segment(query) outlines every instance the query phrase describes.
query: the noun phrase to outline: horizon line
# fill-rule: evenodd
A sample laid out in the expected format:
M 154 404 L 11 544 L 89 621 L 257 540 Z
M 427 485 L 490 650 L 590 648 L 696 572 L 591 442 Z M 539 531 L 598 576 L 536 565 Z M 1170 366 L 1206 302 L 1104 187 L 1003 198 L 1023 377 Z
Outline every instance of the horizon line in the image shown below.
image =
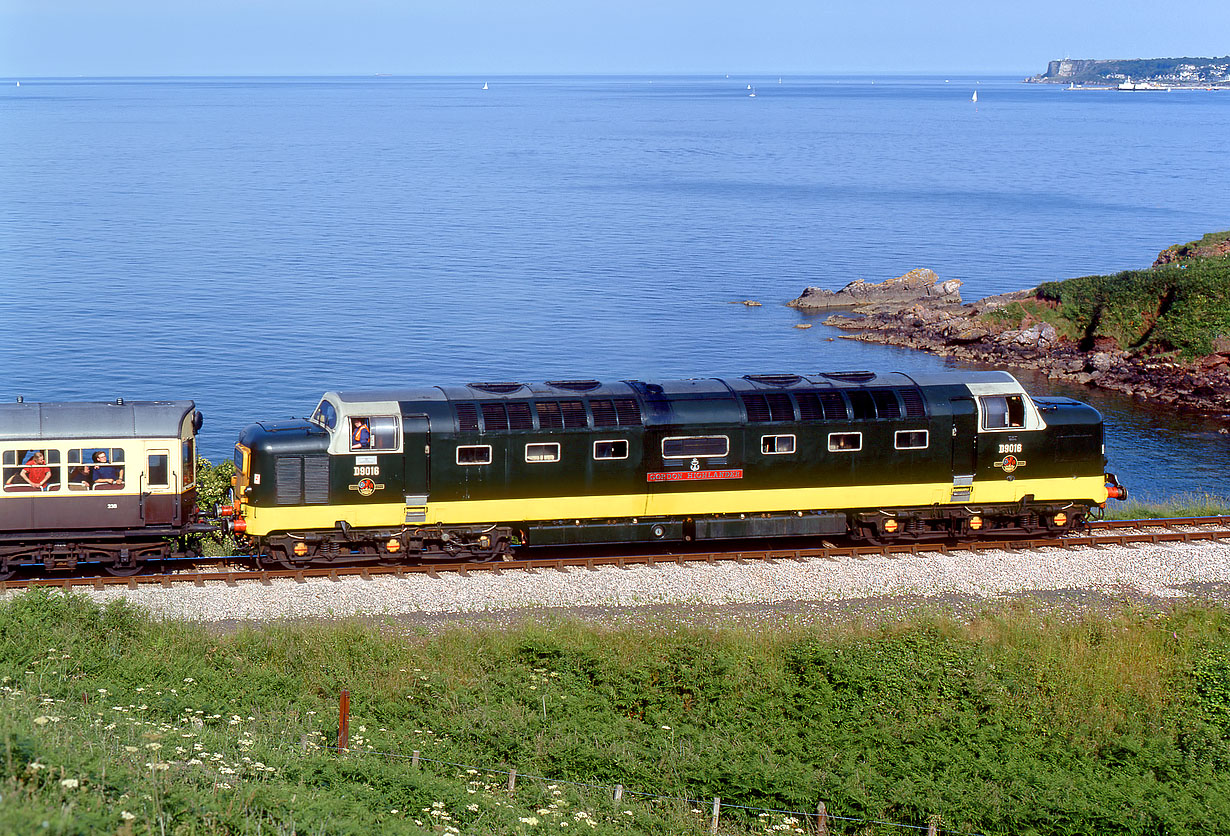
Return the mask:
M 728 72 L 681 71 L 677 72 L 497 72 L 484 74 L 477 72 L 408 73 L 394 72 L 327 72 L 171 74 L 106 74 L 90 75 L 82 74 L 66 75 L 0 74 L 0 78 L 16 80 L 173 79 L 266 78 L 510 78 L 714 78 L 721 80 L 734 77 L 761 76 L 788 78 L 945 76 L 958 78 L 989 77 L 1011 78 L 1028 77 L 1010 71 L 979 71 L 909 70 L 883 71 L 859 70 L 790 72 L 767 70 L 739 70 Z

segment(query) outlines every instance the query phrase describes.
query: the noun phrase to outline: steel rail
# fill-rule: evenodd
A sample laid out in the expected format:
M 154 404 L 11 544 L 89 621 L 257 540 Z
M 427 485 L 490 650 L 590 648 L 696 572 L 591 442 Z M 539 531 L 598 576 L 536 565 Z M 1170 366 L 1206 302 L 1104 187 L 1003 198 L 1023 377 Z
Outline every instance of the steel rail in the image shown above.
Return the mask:
M 1230 540 L 1230 528 L 1198 531 L 1162 531 L 1097 535 L 1079 535 L 1021 540 L 986 540 L 954 543 L 942 542 L 703 552 L 672 554 L 634 554 L 585 557 L 551 557 L 483 563 L 464 562 L 409 565 L 380 565 L 213 571 L 188 571 L 120 577 L 104 576 L 22 578 L 0 582 L 0 592 L 37 586 L 62 588 L 89 587 L 99 590 L 118 585 L 134 589 L 155 584 L 165 587 L 189 582 L 198 587 L 214 582 L 236 587 L 240 582 L 258 582 L 266 586 L 281 578 L 305 584 L 310 579 L 326 579 L 337 582 L 349 576 L 369 580 L 379 577 L 401 578 L 412 575 L 467 577 L 471 573 L 517 571 L 527 572 L 584 570 L 595 571 L 604 566 L 622 569 L 663 564 L 714 563 L 720 561 L 774 563 L 778 561 L 835 560 L 842 558 L 862 559 L 875 556 L 895 557 L 934 553 L 1001 551 L 1033 551 L 1045 548 L 1073 549 L 1211 540 Z M 1150 521 L 1135 528 L 1207 525 L 1212 521 L 1230 524 L 1230 517 L 1219 517 Z

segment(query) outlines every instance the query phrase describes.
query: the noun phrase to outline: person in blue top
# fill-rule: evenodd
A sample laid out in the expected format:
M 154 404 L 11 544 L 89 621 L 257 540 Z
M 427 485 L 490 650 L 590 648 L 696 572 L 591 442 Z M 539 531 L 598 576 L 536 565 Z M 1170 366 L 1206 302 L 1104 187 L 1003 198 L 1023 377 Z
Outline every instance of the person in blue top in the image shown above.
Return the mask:
M 92 484 L 95 488 L 100 485 L 121 485 L 123 478 L 123 468 L 108 464 L 108 454 L 100 449 L 93 454 L 92 459 L 96 463 L 92 468 Z

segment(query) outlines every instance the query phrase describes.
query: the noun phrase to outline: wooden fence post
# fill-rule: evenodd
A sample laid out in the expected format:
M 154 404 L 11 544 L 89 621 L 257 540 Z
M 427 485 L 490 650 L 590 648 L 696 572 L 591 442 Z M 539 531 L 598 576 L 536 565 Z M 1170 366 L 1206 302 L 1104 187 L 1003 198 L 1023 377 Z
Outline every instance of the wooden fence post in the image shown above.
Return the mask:
M 617 804 L 622 801 L 623 793 L 623 789 L 624 789 L 622 784 L 616 784 L 614 791 L 614 802 Z
M 340 694 L 339 707 L 338 746 L 339 751 L 348 751 L 349 727 L 350 697 L 348 690 L 343 689 Z
M 513 793 L 515 789 L 517 770 L 513 768 L 510 770 L 507 785 L 507 789 L 509 793 Z
M 419 765 L 420 754 L 419 750 L 413 750 L 412 753 L 412 764 L 411 762 L 412 769 L 418 769 Z
M 928 836 L 938 836 L 938 831 L 941 820 L 941 816 L 938 814 L 934 814 L 928 818 L 928 825 L 927 832 Z
M 817 836 L 828 836 L 828 826 L 827 819 L 828 817 L 825 802 L 821 800 L 817 803 L 816 820 L 816 830 Z
M 712 819 L 710 829 L 710 835 L 715 836 L 718 832 L 721 802 L 720 798 L 715 796 L 713 800 L 712 813 Z

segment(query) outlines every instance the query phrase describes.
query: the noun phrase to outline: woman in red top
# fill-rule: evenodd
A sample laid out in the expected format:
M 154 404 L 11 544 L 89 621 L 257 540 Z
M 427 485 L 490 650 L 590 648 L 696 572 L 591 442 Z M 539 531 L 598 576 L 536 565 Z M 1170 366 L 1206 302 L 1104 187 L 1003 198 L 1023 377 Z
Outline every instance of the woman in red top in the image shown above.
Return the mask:
M 42 451 L 31 451 L 24 459 L 22 468 L 18 474 L 9 480 L 9 484 L 13 483 L 19 478 L 43 491 L 51 475 L 51 470 L 46 466 L 46 460 Z

